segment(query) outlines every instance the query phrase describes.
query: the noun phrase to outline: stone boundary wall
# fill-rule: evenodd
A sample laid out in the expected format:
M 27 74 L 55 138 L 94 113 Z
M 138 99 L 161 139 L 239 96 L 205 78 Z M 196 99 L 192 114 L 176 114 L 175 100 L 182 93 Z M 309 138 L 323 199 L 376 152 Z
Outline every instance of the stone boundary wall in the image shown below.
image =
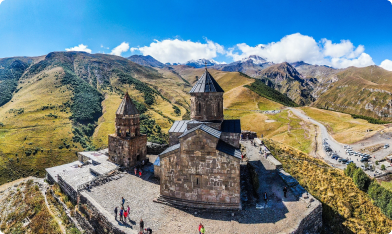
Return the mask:
M 102 234 L 110 233 L 113 234 L 121 234 L 132 233 L 131 230 L 130 230 L 126 232 L 122 230 L 121 230 L 112 224 L 99 208 L 99 204 L 95 203 L 95 201 L 90 201 L 88 195 L 84 195 L 80 192 L 79 203 L 80 210 L 87 218 L 87 220 L 94 230 L 95 232 L 93 233 Z M 112 222 L 113 220 L 114 222 L 114 216 L 113 218 Z
M 314 209 L 302 220 L 298 226 L 294 228 L 296 230 L 292 232 L 289 234 L 310 234 L 321 233 L 322 225 L 323 225 L 322 220 L 322 206 L 321 202 L 319 202 L 320 204 Z
M 70 210 L 68 208 L 56 195 L 53 191 L 53 190 L 50 189 L 50 191 L 51 195 L 55 198 L 56 202 L 60 204 L 63 208 L 67 216 L 69 221 L 72 222 L 77 229 L 82 232 L 86 230 L 84 227 L 85 226 L 81 226 L 79 220 L 75 217 L 71 216 Z M 81 215 L 77 212 L 73 213 L 76 214 L 77 214 Z M 88 232 L 83 232 L 86 233 L 90 233 Z
M 322 203 L 315 198 L 311 195 L 301 186 L 297 180 L 288 173 L 282 169 L 281 170 L 282 164 L 276 159 L 271 155 L 267 158 L 273 158 L 275 163 L 278 162 L 281 166 L 276 165 L 276 170 L 278 170 L 278 174 L 282 179 L 290 190 L 300 199 L 298 200 L 308 204 L 308 210 L 305 218 L 299 223 L 297 227 L 293 228 L 293 231 L 289 234 L 314 234 L 321 233 L 322 228 L 323 224 L 322 217 Z
M 79 212 L 75 212 L 75 218 L 78 222 L 80 226 L 83 230 L 83 233 L 86 234 L 94 234 L 95 232 L 94 228 L 91 225 L 86 218 L 83 217 Z

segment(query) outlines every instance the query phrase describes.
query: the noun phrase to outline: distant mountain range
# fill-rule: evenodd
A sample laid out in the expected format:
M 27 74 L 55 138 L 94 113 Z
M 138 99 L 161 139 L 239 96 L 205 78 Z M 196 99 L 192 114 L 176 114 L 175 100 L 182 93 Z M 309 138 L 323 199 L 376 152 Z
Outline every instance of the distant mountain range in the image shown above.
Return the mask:
M 180 65 L 196 68 L 204 67 L 206 62 L 209 69 L 215 69 L 226 72 L 240 72 L 252 78 L 261 80 L 266 85 L 284 94 L 299 105 L 308 105 L 355 114 L 365 115 L 371 117 L 392 120 L 392 72 L 384 70 L 383 68 L 377 66 L 373 66 L 362 68 L 350 67 L 346 69 L 336 69 L 328 66 L 320 65 L 313 65 L 300 61 L 292 63 L 286 63 L 274 64 L 259 56 L 252 55 L 244 59 L 227 64 L 219 64 L 213 60 L 202 59 L 190 61 Z M 181 64 L 171 65 L 165 65 L 174 72 L 174 68 Z M 140 56 L 140 60 L 144 57 L 149 61 L 153 58 L 149 56 Z M 142 65 L 146 63 L 133 60 Z M 153 67 L 157 65 L 148 65 Z

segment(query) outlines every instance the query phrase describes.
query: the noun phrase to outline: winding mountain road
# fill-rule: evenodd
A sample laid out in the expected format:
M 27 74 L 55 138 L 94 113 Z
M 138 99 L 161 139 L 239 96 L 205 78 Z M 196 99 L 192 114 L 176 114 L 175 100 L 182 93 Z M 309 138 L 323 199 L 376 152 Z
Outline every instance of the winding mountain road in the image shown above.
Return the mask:
M 320 130 L 321 137 L 322 141 L 323 139 L 327 139 L 327 141 L 333 151 L 341 157 L 350 159 L 354 161 L 358 166 L 362 165 L 358 162 L 356 162 L 356 158 L 346 155 L 345 150 L 342 144 L 338 142 L 328 133 L 327 129 L 324 125 L 317 121 L 311 118 L 299 110 L 294 108 L 287 108 L 293 113 L 300 118 L 306 121 L 308 121 L 318 126 Z M 322 155 L 324 159 L 324 161 L 333 166 L 342 169 L 343 169 L 347 166 L 344 164 L 338 163 L 338 162 L 330 157 L 324 152 L 322 144 L 321 146 L 320 144 L 318 148 L 319 148 Z

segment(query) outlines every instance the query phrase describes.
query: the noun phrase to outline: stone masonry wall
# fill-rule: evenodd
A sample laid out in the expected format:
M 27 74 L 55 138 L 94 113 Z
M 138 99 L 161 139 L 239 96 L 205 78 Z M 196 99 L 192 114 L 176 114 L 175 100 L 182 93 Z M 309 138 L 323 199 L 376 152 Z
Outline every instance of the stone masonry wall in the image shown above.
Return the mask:
M 319 202 L 318 206 L 309 213 L 300 223 L 291 234 L 316 234 L 321 232 L 322 224 L 323 226 L 322 219 L 322 204 Z
M 177 138 L 183 134 L 184 133 L 180 132 L 169 132 L 169 145 L 171 146 L 179 143 L 179 138 Z
M 118 137 L 113 134 L 109 136 L 109 157 L 111 161 L 121 166 L 128 167 L 133 167 L 139 161 L 146 159 L 147 149 L 146 145 L 147 143 L 147 135 L 142 135 L 132 138 L 124 138 Z
M 58 175 L 58 183 L 61 189 L 65 194 L 69 196 L 72 201 L 75 202 L 77 201 L 78 193 L 68 184 L 62 179 L 61 175 Z
M 240 141 L 240 135 L 242 134 L 238 133 L 222 132 L 221 137 L 222 140 L 231 145 L 237 148 L 240 148 L 239 139 Z
M 223 120 L 224 117 L 223 112 L 223 93 L 191 93 L 191 119 L 200 121 L 204 121 Z
M 120 230 L 116 227 L 100 212 L 86 197 L 81 194 L 80 195 L 79 206 L 80 211 L 86 216 L 86 219 L 89 223 L 94 229 L 96 234 L 104 234 L 108 233 L 115 234 L 125 234 L 125 232 L 121 230 Z
M 219 139 L 218 139 L 201 130 L 197 130 L 180 139 L 182 148 L 161 156 L 161 195 L 168 197 L 196 202 L 201 202 L 225 204 L 229 207 L 240 207 L 240 159 L 231 156 L 215 150 Z

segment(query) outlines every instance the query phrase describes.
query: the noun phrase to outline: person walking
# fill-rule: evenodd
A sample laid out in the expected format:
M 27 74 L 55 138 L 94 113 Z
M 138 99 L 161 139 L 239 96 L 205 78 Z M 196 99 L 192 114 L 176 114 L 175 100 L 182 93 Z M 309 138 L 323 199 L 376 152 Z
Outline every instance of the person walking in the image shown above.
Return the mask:
M 287 187 L 284 187 L 283 190 L 285 199 L 287 196 L 286 197 L 287 192 Z
M 134 171 L 135 177 L 137 174 L 137 168 L 135 166 Z
M 144 228 L 144 221 L 141 219 L 139 223 L 140 227 L 140 232 L 143 232 Z
M 267 193 L 265 191 L 263 198 L 264 196 L 265 205 L 267 205 L 268 199 Z
M 115 207 L 114 211 L 115 215 L 115 220 L 117 220 L 118 207 Z
M 147 233 L 148 234 L 152 234 L 152 229 L 150 227 L 146 229 Z
M 199 232 L 199 234 L 201 234 L 201 229 L 203 225 L 200 223 L 198 228 Z
M 122 208 L 124 206 L 125 200 L 123 196 L 122 199 Z
M 128 204 L 127 209 L 128 214 L 130 214 L 130 208 Z
M 200 233 L 203 234 L 205 234 L 205 229 L 203 225 L 202 226 L 200 230 Z
M 120 210 L 120 221 L 123 221 L 123 213 L 124 211 L 122 207 Z
M 142 175 L 142 170 L 139 170 L 139 177 L 143 176 Z

